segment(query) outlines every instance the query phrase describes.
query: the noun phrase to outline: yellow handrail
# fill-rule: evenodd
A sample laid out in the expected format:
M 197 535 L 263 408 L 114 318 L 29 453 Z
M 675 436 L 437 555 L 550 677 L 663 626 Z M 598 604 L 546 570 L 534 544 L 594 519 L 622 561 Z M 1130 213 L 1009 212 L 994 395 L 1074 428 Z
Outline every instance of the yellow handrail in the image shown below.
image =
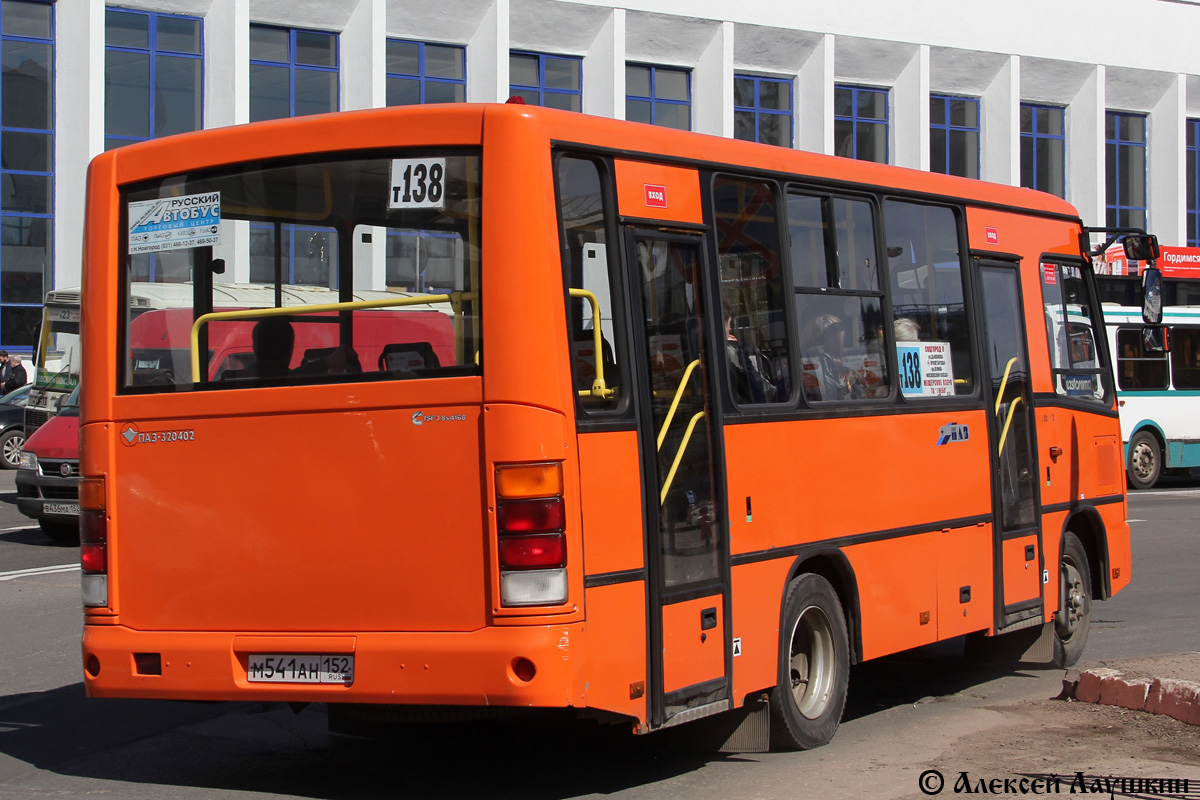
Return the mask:
M 599 303 L 597 298 L 592 292 L 583 289 L 569 288 L 568 292 L 571 297 L 588 299 L 592 310 L 593 340 L 596 376 L 591 390 L 577 390 L 580 397 L 589 395 L 605 399 L 612 397 L 615 391 L 607 388 L 605 381 L 603 367 L 603 346 Z
M 200 316 L 194 321 L 191 331 L 191 363 L 193 383 L 199 383 L 201 374 L 199 344 L 199 332 L 202 326 L 212 321 L 244 319 L 261 319 L 270 317 L 352 310 L 384 308 L 450 302 L 456 311 L 456 339 L 460 336 L 458 318 L 461 314 L 461 304 L 463 300 L 476 300 L 478 293 L 451 292 L 446 294 L 428 295 L 381 300 L 294 306 L 212 312 Z
M 678 467 L 697 422 L 705 416 L 705 411 L 699 411 L 690 420 L 682 440 L 673 461 L 660 493 L 660 506 L 665 502 L 665 498 L 672 483 Z
M 700 360 L 696 359 L 687 366 L 676 390 L 669 409 L 657 437 L 656 450 L 660 450 L 665 439 L 666 434 L 676 412 L 683 392 L 693 371 L 700 364 Z
M 1005 387 L 1012 367 L 1018 358 L 1015 356 L 1008 361 L 1000 387 L 996 397 L 995 409 L 995 413 L 999 413 Z
M 1000 439 L 998 451 L 998 455 L 1002 454 L 1005 444 L 1010 425 L 1017 407 L 1022 403 L 1023 397 L 1016 397 L 1012 402 L 1009 409 L 1005 423 L 1003 427 Z

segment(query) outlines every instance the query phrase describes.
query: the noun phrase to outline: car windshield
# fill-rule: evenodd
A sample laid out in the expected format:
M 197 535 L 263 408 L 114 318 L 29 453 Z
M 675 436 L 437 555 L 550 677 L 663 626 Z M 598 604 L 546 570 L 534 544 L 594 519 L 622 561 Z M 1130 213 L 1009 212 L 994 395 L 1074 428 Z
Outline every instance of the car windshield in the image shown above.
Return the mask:
M 9 405 L 17 405 L 24 406 L 28 398 L 30 387 L 27 385 L 18 388 L 0 397 L 0 404 Z
M 79 399 L 80 387 L 78 383 L 68 396 L 66 396 L 59 407 L 58 414 L 69 416 L 79 416 Z

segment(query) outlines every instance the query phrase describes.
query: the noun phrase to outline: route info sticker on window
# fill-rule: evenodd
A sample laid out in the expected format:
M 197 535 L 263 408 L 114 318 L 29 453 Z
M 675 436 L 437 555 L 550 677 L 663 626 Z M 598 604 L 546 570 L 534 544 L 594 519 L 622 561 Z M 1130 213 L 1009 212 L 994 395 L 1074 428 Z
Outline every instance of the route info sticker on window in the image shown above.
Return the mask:
M 393 209 L 440 209 L 444 208 L 445 170 L 445 159 L 393 159 L 391 163 L 391 182 L 388 208 Z
M 897 342 L 897 352 L 901 391 L 904 396 L 938 396 L 954 394 L 954 381 L 949 342 Z
M 165 251 L 215 245 L 220 242 L 220 192 L 206 193 L 133 202 L 128 203 L 128 252 L 132 254 Z

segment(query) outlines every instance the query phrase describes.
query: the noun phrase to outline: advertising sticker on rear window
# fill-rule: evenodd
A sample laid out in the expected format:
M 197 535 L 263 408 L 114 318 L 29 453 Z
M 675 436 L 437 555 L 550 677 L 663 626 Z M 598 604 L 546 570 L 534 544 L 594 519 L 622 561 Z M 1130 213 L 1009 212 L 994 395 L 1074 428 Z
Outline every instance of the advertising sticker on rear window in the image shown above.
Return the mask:
M 129 253 L 146 253 L 215 245 L 220 242 L 220 192 L 205 193 L 143 201 L 129 202 L 128 209 Z

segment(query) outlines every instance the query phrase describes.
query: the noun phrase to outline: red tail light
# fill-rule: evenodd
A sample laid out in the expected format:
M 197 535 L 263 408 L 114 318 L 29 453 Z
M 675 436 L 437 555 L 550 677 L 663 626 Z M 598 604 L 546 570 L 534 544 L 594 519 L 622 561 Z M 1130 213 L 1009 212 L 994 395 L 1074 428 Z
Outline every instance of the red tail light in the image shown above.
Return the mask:
M 82 576 L 81 582 L 83 607 L 88 608 L 98 608 L 108 605 L 107 546 L 107 522 L 105 480 L 101 477 L 80 479 L 79 492 L 81 509 L 80 530 Z
M 510 501 L 502 501 L 498 507 L 498 526 L 500 534 L 546 532 L 560 530 L 564 528 L 565 516 L 562 497 L 541 499 Z
M 560 605 L 568 600 L 565 529 L 566 519 L 562 466 L 560 462 L 496 465 L 495 480 L 498 543 L 497 541 L 501 605 L 508 607 Z
M 565 536 L 561 533 L 552 534 L 505 536 L 500 541 L 500 565 L 502 569 L 530 569 L 560 567 L 565 565 Z

